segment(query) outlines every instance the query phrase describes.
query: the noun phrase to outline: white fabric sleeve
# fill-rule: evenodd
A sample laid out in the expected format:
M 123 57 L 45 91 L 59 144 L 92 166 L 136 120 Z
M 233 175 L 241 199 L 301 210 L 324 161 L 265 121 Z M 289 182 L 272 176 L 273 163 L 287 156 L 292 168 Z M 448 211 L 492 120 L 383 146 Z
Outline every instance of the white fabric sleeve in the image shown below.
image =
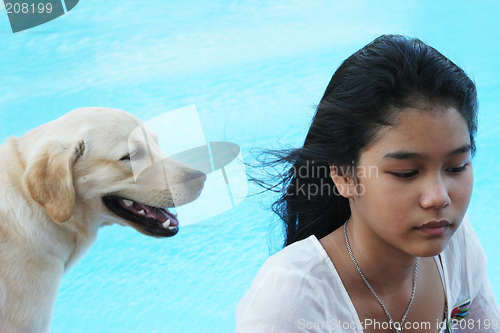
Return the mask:
M 473 301 L 469 312 L 465 318 L 468 324 L 466 329 L 461 331 L 479 333 L 488 332 L 500 333 L 500 312 L 491 286 L 487 275 L 485 275 L 478 293 Z
M 454 324 L 458 328 L 453 332 L 471 332 L 476 333 L 491 332 L 500 333 L 500 312 L 486 270 L 486 255 L 474 230 L 468 216 L 466 215 L 463 222 L 463 230 L 459 238 L 459 247 L 455 248 L 454 251 L 457 262 L 457 266 L 463 264 L 459 270 L 463 273 L 458 275 L 456 282 L 461 283 L 464 288 L 472 298 L 470 308 L 462 323 Z M 460 250 L 466 252 L 459 256 Z
M 281 268 L 269 268 L 270 265 L 265 265 L 254 280 L 250 289 L 237 306 L 236 315 L 236 333 L 285 333 L 304 332 L 306 322 L 301 323 L 301 318 L 308 318 L 314 315 L 314 299 L 304 300 L 300 300 L 305 295 L 314 295 L 314 292 L 308 288 L 308 283 L 304 283 L 304 278 L 300 272 Z M 307 332 L 316 332 L 308 329 Z

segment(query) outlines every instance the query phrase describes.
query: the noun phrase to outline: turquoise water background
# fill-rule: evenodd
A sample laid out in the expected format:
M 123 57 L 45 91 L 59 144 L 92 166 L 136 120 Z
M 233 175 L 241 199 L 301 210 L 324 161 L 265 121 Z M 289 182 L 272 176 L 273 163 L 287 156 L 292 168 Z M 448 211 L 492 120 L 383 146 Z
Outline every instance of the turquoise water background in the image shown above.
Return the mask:
M 497 151 L 500 145 L 500 105 L 499 24 L 500 1 L 317 1 L 278 0 L 274 1 L 180 1 L 82 0 L 71 12 L 55 20 L 24 32 L 12 34 L 3 6 L 0 18 L 0 142 L 13 135 L 18 136 L 75 108 L 85 106 L 105 106 L 127 110 L 146 120 L 186 105 L 196 104 L 208 141 L 232 141 L 240 145 L 245 159 L 251 160 L 250 147 L 298 146 L 302 143 L 314 110 L 331 76 L 342 60 L 379 35 L 385 33 L 398 33 L 417 37 L 432 45 L 465 69 L 477 83 L 480 103 L 480 122 L 477 154 L 475 158 L 475 187 L 469 214 L 489 259 L 488 273 L 499 301 L 500 297 L 499 259 L 500 207 L 500 158 Z M 143 236 L 132 229 L 115 226 L 102 228 L 96 243 L 82 261 L 63 278 L 51 332 L 233 332 L 235 307 L 269 253 L 268 241 L 281 242 L 275 232 L 278 222 L 265 207 L 270 196 L 247 198 L 235 208 L 211 219 L 183 228 L 174 238 L 159 240 Z

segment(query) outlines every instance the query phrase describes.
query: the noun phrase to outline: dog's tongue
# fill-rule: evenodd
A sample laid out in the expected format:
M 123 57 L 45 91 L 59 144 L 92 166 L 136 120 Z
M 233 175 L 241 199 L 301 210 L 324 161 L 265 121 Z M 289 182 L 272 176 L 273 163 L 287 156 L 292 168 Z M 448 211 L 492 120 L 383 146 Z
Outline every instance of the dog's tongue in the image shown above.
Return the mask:
M 122 206 L 127 209 L 130 210 L 139 215 L 141 215 L 140 211 L 143 211 L 147 217 L 151 218 L 160 222 L 163 223 L 170 221 L 168 225 L 172 227 L 178 226 L 179 223 L 175 215 L 171 214 L 167 209 L 162 209 L 145 205 L 134 201 L 131 206 L 129 200 L 126 201 L 130 204 L 125 204 L 125 200 L 122 200 Z
M 173 227 L 178 225 L 179 224 L 177 219 L 165 209 L 163 209 L 152 207 L 138 203 L 137 204 L 142 207 L 141 208 L 145 210 L 148 216 L 163 223 L 167 221 L 168 220 L 170 220 L 169 226 Z

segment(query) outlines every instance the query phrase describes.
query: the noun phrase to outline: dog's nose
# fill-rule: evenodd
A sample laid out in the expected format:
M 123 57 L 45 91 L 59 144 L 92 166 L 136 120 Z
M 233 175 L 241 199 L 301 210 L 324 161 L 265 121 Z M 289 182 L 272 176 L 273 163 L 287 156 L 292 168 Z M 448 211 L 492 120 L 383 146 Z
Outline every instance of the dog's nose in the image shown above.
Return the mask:
M 205 173 L 198 170 L 191 170 L 189 173 L 188 171 L 184 177 L 184 181 L 187 182 L 194 180 L 199 178 L 199 181 L 203 184 L 207 178 L 207 176 Z
M 206 178 L 206 174 L 196 169 L 191 168 L 186 165 L 170 159 L 166 159 L 156 162 L 142 171 L 137 177 L 136 180 L 137 184 L 147 188 L 156 189 L 164 189 L 176 186 L 182 185 L 191 187 L 193 190 L 198 191 L 202 189 Z
M 196 180 L 196 182 L 192 182 L 198 184 L 200 188 L 200 191 L 203 187 L 204 183 L 206 180 L 206 174 L 198 170 L 193 170 L 195 169 L 191 170 L 184 175 L 184 182 L 190 182 Z

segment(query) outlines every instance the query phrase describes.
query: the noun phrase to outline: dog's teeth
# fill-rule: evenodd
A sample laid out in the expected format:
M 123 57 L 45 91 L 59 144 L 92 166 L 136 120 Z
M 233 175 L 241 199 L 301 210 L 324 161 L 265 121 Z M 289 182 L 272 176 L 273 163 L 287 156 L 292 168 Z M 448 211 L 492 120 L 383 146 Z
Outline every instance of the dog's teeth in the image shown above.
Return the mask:
M 125 205 L 125 206 L 129 207 L 133 206 L 133 201 L 124 199 L 123 202 Z
M 143 210 L 139 211 L 138 213 L 142 215 L 146 215 L 145 211 Z
M 170 224 L 171 220 L 170 222 L 170 219 L 166 219 L 168 220 L 163 223 L 162 222 L 162 226 L 165 228 L 168 228 Z
M 177 227 L 175 226 L 169 226 L 168 229 L 171 230 L 175 229 Z

